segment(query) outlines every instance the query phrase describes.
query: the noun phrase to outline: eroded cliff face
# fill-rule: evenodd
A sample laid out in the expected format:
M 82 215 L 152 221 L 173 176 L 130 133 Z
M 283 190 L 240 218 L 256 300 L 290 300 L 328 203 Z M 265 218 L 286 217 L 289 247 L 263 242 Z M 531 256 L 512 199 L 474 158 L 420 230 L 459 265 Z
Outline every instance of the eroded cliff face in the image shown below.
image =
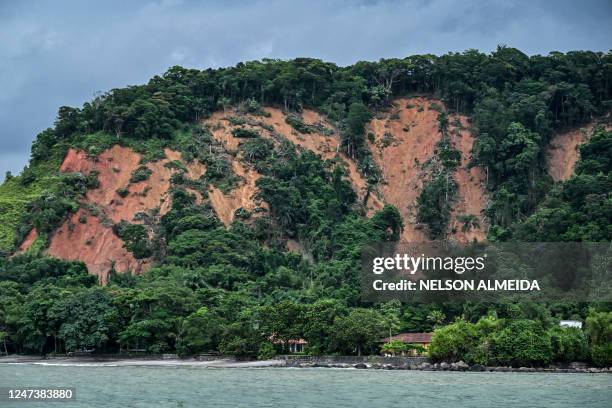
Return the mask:
M 226 151 L 237 154 L 238 148 L 243 139 L 237 138 L 231 132 L 238 128 L 243 128 L 255 130 L 263 137 L 278 143 L 281 139 L 285 139 L 295 144 L 298 148 L 312 151 L 325 160 L 338 158 L 345 165 L 351 182 L 360 199 L 366 194 L 367 182 L 359 172 L 355 163 L 339 151 L 340 136 L 337 129 L 319 113 L 307 109 L 302 112 L 302 120 L 307 125 L 312 125 L 317 128 L 325 128 L 331 131 L 326 134 L 315 130 L 307 134 L 301 134 L 286 122 L 287 115 L 279 109 L 269 107 L 264 110 L 266 115 L 241 114 L 244 124 L 232 124 L 230 118 L 238 116 L 234 108 L 223 112 L 217 112 L 204 122 L 211 132 L 214 138 L 223 145 Z M 209 189 L 212 204 L 216 212 L 227 226 L 232 222 L 234 211 L 241 207 L 250 210 L 266 204 L 257 202 L 253 199 L 258 191 L 254 183 L 262 176 L 249 166 L 238 155 L 238 159 L 232 162 L 234 173 L 242 177 L 246 181 L 242 186 L 226 194 L 213 187 Z M 368 210 L 370 214 L 384 206 L 383 202 L 376 197 L 371 197 L 368 201 Z
M 166 164 L 174 160 L 182 161 L 180 153 L 166 149 L 166 158 L 155 162 L 150 162 L 145 165 L 152 173 L 145 181 L 130 182 L 131 174 L 141 165 L 141 155 L 126 147 L 116 145 L 94 158 L 88 157 L 85 152 L 70 148 L 59 170 L 63 172 L 76 172 L 88 174 L 94 171 L 98 172 L 99 186 L 87 192 L 78 211 L 67 219 L 50 237 L 50 241 L 46 253 L 59 258 L 84 261 L 90 272 L 98 276 L 102 284 L 107 281 L 109 272 L 113 269 L 118 272 L 130 271 L 139 273 L 147 269 L 151 263 L 150 259 L 137 260 L 124 246 L 124 242 L 113 232 L 112 225 L 124 221 L 135 224 L 143 224 L 142 219 L 135 216 L 140 213 L 148 214 L 153 211 L 161 216 L 170 209 L 171 201 L 169 194 L 170 178 L 176 170 Z M 205 167 L 195 161 L 191 163 L 183 163 L 188 170 L 187 176 L 195 180 L 205 173 Z M 20 248 L 21 252 L 27 250 L 36 239 L 36 231 L 32 230 Z M 127 194 L 122 198 L 117 191 L 126 188 Z
M 588 128 L 576 129 L 556 135 L 551 140 L 547 154 L 547 160 L 548 172 L 554 181 L 561 181 L 569 179 L 573 173 L 575 165 L 579 158 L 579 154 L 578 147 L 587 140 L 587 136 L 590 131 L 589 127 Z
M 367 127 L 367 131 L 374 134 L 374 141 L 369 142 L 375 160 L 383 172 L 384 182 L 368 196 L 367 209 L 369 215 L 382 208 L 386 202 L 398 207 L 405 225 L 402 240 L 416 242 L 428 240 L 423 227 L 416 223 L 416 201 L 428 176 L 420 167 L 435 155 L 436 147 L 442 136 L 438 129 L 438 111 L 431 106 L 444 107 L 441 101 L 429 98 L 401 98 L 396 100 L 391 108 L 378 114 Z M 217 112 L 203 123 L 211 130 L 214 138 L 224 146 L 227 151 L 237 152 L 242 139 L 235 137 L 231 132 L 239 127 L 257 131 L 261 136 L 277 142 L 283 137 L 302 149 L 311 150 L 326 160 L 338 159 L 345 164 L 348 176 L 361 201 L 367 193 L 367 182 L 358 170 L 356 163 L 340 151 L 340 135 L 338 129 L 318 112 L 306 109 L 301 114 L 301 121 L 315 129 L 328 129 L 324 132 L 315 130 L 303 135 L 286 122 L 287 115 L 279 109 L 267 107 L 264 115 L 239 114 L 233 109 Z M 462 125 L 452 129 L 452 145 L 462 153 L 462 163 L 454 175 L 459 186 L 458 199 L 454 206 L 449 227 L 450 237 L 460 242 L 485 239 L 487 225 L 482 213 L 486 205 L 483 171 L 476 167 L 468 168 L 474 138 L 468 130 L 469 126 L 466 116 L 450 115 L 450 123 L 457 121 Z M 241 207 L 248 209 L 254 208 L 252 197 L 258 193 L 254 183 L 261 176 L 250 168 L 246 173 L 252 181 L 226 195 L 214 188 L 210 191 L 214 208 L 226 225 L 230 223 L 235 210 Z M 469 214 L 476 216 L 481 226 L 463 233 L 456 217 Z M 233 162 L 235 173 L 245 174 L 244 165 Z M 241 117 L 241 123 L 232 124 L 231 118 Z
M 242 208 L 250 212 L 257 208 L 265 208 L 268 206 L 260 200 L 258 200 L 256 195 L 257 191 L 256 182 L 262 176 L 253 169 L 246 166 L 237 159 L 232 162 L 232 170 L 236 176 L 241 178 L 239 185 L 227 193 L 222 192 L 219 188 L 211 185 L 208 188 L 210 203 L 218 217 L 222 221 L 227 228 L 234 220 L 236 210 Z
M 124 242 L 114 234 L 112 227 L 104 223 L 99 216 L 94 216 L 81 208 L 77 213 L 73 214 L 52 236 L 47 253 L 52 256 L 70 260 L 80 260 L 85 263 L 90 273 L 97 275 L 101 283 L 107 283 L 108 275 L 112 268 L 118 272 L 130 271 L 134 273 L 140 273 L 148 268 L 150 260 L 137 260 L 124 246 Z
M 23 242 L 19 245 L 18 252 L 23 252 L 28 250 L 33 244 L 37 238 L 38 236 L 36 229 L 35 228 L 31 230 L 30 230 Z
M 436 154 L 436 145 L 443 137 L 439 130 L 438 111 L 444 105 L 441 101 L 423 97 L 416 98 L 402 98 L 395 100 L 391 109 L 378 115 L 369 125 L 369 129 L 375 136 L 374 143 L 370 142 L 370 147 L 376 161 L 383 173 L 384 181 L 380 189 L 384 201 L 397 207 L 404 221 L 404 229 L 402 240 L 408 242 L 417 242 L 428 241 L 423 226 L 417 223 L 417 200 L 429 175 L 423 165 Z M 482 213 L 486 206 L 485 181 L 483 171 L 476 167 L 468 168 L 474 138 L 470 132 L 467 118 L 459 115 L 449 115 L 449 130 L 452 146 L 462 153 L 461 164 L 454 175 L 458 185 L 458 198 L 453 208 L 449 229 L 449 237 L 459 242 L 486 239 L 486 221 Z M 463 233 L 456 217 L 469 214 L 476 216 L 481 227 Z
M 167 164 L 179 160 L 187 170 L 186 177 L 196 181 L 206 174 L 206 167 L 198 162 L 186 163 L 178 152 L 166 149 L 164 160 L 145 163 L 151 174 L 147 180 L 130 183 L 131 174 L 141 165 L 142 156 L 128 148 L 116 145 L 95 158 L 88 157 L 86 152 L 70 149 L 59 169 L 64 172 L 98 173 L 99 187 L 88 191 L 78 212 L 69 217 L 60 228 L 51 235 L 47 254 L 61 258 L 83 260 L 90 271 L 106 282 L 111 268 L 119 272 L 130 271 L 140 273 L 151 265 L 151 259 L 137 260 L 124 246 L 123 241 L 113 233 L 112 226 L 123 220 L 133 223 L 143 223 L 139 213 L 165 214 L 171 208 L 170 179 L 176 168 Z M 398 98 L 390 108 L 378 114 L 367 126 L 367 132 L 372 132 L 369 143 L 374 159 L 382 171 L 384 180 L 368 197 L 366 210 L 370 216 L 387 202 L 397 207 L 406 225 L 401 240 L 416 242 L 428 240 L 423 227 L 416 223 L 416 200 L 429 176 L 422 169 L 422 164 L 436 155 L 436 145 L 442 136 L 438 129 L 438 110 L 442 102 L 429 98 Z M 238 208 L 265 213 L 268 205 L 257 198 L 257 181 L 261 176 L 242 155 L 239 146 L 245 139 L 235 137 L 231 132 L 238 127 L 256 130 L 263 137 L 279 144 L 285 138 L 301 149 L 311 150 L 325 159 L 335 159 L 346 167 L 348 176 L 362 203 L 367 193 L 368 183 L 358 170 L 355 162 L 340 151 L 340 135 L 338 129 L 322 115 L 312 110 L 303 110 L 300 119 L 312 129 L 311 133 L 301 134 L 286 122 L 287 115 L 279 109 L 267 107 L 264 115 L 238 113 L 232 109 L 215 113 L 202 123 L 222 147 L 231 162 L 232 171 L 239 180 L 234 188 L 224 192 L 209 183 L 207 200 L 221 221 L 227 226 L 231 224 Z M 486 222 L 482 214 L 486 201 L 483 172 L 478 167 L 468 168 L 474 139 L 469 130 L 467 117 L 450 115 L 452 145 L 462 153 L 461 164 L 454 175 L 459 187 L 458 198 L 454 206 L 449 227 L 449 238 L 461 242 L 486 239 Z M 463 233 L 456 217 L 470 213 L 478 218 L 480 227 Z M 21 246 L 22 251 L 26 250 L 36 238 L 36 231 L 32 231 Z M 299 243 L 290 241 L 288 246 L 296 251 L 301 248 Z M 117 193 L 121 189 L 128 189 L 124 198 Z M 191 190 L 202 203 L 201 194 Z M 242 123 L 231 121 L 238 115 Z
M 607 130 L 612 130 L 612 125 L 608 124 L 601 124 L 597 122 L 593 122 L 583 127 L 573 129 L 557 134 L 552 137 L 546 153 L 548 173 L 555 181 L 563 181 L 568 179 L 573 175 L 575 166 L 580 157 L 579 150 L 580 145 L 587 142 L 595 126 L 602 125 Z

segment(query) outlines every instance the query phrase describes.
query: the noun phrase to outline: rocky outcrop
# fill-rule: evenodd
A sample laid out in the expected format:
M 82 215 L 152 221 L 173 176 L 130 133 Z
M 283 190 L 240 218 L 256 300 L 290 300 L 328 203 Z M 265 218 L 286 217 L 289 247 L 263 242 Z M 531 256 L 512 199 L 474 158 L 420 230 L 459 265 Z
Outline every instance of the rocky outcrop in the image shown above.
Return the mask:
M 284 366 L 299 368 L 342 368 L 365 369 L 404 370 L 422 371 L 483 372 L 514 372 L 527 373 L 544 372 L 567 373 L 595 373 L 608 374 L 612 373 L 612 368 L 606 368 L 590 367 L 585 364 L 554 365 L 539 367 L 486 366 L 478 364 L 470 365 L 462 361 L 454 362 L 430 362 L 424 357 L 392 357 L 370 356 L 357 357 L 353 356 L 331 356 L 307 357 L 301 358 L 297 356 L 280 356 L 281 360 L 285 362 Z

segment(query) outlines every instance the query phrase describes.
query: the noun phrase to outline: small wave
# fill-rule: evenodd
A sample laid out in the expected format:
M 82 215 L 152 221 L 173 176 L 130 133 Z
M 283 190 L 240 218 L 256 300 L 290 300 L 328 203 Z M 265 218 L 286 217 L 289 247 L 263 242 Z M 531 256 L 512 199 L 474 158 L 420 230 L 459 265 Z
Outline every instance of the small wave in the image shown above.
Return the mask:
M 118 367 L 120 364 L 104 363 L 76 363 L 44 362 L 31 362 L 27 363 L 15 363 L 18 364 L 31 364 L 47 366 L 57 366 L 78 367 Z

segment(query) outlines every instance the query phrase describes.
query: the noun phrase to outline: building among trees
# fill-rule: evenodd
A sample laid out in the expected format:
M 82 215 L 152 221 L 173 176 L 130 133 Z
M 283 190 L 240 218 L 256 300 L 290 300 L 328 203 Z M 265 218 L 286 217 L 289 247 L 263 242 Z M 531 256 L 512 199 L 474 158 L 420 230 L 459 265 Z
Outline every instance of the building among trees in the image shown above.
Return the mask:
M 382 339 L 381 342 L 384 343 L 380 350 L 387 356 L 394 356 L 398 355 L 405 356 L 416 356 L 425 354 L 431 342 L 434 333 L 402 333 L 395 336 Z

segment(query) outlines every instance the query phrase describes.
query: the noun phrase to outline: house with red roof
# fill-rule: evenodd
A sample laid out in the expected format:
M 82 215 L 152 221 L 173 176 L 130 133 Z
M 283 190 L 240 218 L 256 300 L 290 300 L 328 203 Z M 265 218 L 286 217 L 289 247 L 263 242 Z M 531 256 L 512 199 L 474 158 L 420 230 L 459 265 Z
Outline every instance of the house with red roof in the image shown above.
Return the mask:
M 383 343 L 383 353 L 387 356 L 393 356 L 399 354 L 403 356 L 416 356 L 425 354 L 431 342 L 433 333 L 399 333 L 401 334 L 381 339 L 380 342 Z M 385 347 L 385 345 L 393 344 L 398 342 L 404 343 L 405 347 L 399 347 L 399 350 L 394 350 L 398 347 Z

